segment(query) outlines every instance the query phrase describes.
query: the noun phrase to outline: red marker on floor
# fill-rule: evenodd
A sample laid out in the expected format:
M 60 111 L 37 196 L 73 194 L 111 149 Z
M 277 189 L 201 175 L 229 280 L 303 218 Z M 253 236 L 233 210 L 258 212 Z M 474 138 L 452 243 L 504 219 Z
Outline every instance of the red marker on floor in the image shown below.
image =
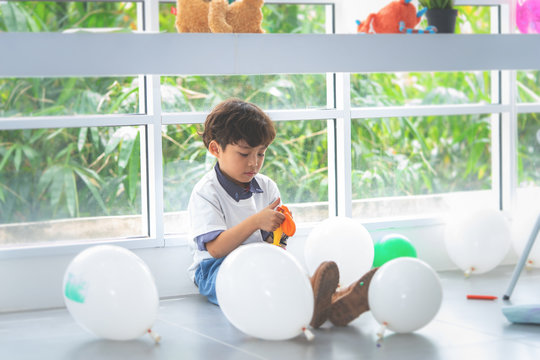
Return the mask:
M 496 300 L 497 298 L 497 296 L 483 295 L 467 295 L 467 299 L 484 300 Z

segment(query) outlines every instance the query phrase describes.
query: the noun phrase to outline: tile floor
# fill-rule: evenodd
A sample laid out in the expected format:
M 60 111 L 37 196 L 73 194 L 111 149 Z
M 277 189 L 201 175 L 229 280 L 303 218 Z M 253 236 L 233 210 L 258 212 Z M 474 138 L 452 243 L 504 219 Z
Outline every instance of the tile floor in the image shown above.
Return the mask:
M 439 272 L 444 292 L 441 310 L 433 321 L 415 333 L 407 334 L 395 334 L 387 331 L 381 347 L 376 346 L 376 333 L 380 327 L 369 312 L 363 314 L 347 327 L 339 328 L 326 324 L 320 329 L 313 331 L 315 338 L 311 342 L 302 336 L 286 341 L 263 341 L 245 335 L 234 328 L 221 313 L 220 309 L 199 296 L 189 296 L 161 301 L 158 319 L 153 329 L 162 336 L 162 342 L 157 346 L 148 335 L 132 341 L 118 342 L 99 339 L 81 329 L 65 309 L 5 314 L 0 314 L 0 360 L 34 359 L 46 360 L 145 359 L 372 359 L 508 359 L 513 360 L 540 359 L 540 326 L 512 324 L 506 320 L 501 310 L 502 306 L 524 304 L 540 304 L 540 268 L 523 272 L 509 301 L 503 301 L 502 297 L 508 286 L 514 267 L 500 267 L 491 272 L 466 279 L 461 272 Z M 494 301 L 466 300 L 466 294 L 494 294 L 500 298 Z

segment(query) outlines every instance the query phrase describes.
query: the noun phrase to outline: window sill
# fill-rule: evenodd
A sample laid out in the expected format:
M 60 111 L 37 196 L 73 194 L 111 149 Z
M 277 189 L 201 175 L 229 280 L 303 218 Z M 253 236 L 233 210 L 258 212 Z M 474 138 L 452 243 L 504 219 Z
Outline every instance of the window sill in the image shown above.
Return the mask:
M 374 35 L 362 34 L 158 34 L 154 33 L 120 34 L 5 33 L 0 36 L 0 48 L 8 49 L 10 56 L 0 58 L 0 77 L 99 76 L 149 74 L 169 75 L 178 74 L 246 74 L 357 72 L 499 70 L 540 69 L 540 35 L 506 34 L 457 35 L 451 34 L 378 34 Z M 34 61 L 45 56 L 47 61 Z

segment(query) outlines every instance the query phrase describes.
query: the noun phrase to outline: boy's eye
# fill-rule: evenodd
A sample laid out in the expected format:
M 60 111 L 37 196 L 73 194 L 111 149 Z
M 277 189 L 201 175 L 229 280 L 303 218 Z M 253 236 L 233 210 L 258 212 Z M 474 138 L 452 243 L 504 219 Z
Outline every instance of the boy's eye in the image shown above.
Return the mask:
M 239 153 L 241 156 L 246 157 L 249 155 L 245 153 Z
M 258 155 L 259 157 L 263 157 L 266 155 L 263 153 L 259 153 Z

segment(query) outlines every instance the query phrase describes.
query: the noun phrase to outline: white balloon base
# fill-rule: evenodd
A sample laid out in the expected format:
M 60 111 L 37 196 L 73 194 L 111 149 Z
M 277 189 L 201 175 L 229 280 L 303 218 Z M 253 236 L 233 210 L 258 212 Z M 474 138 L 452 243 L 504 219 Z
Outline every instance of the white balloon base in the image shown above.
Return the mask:
M 377 336 L 377 341 L 376 345 L 377 347 L 381 347 L 383 339 L 384 339 L 384 334 L 387 328 L 387 324 L 388 325 L 385 321 L 381 326 L 381 327 L 376 334 Z
M 161 340 L 161 336 L 154 331 L 153 331 L 150 329 L 147 330 L 147 331 L 150 336 L 151 336 L 155 343 L 155 344 L 159 344 Z
M 314 335 L 310 330 L 305 327 L 303 327 L 302 330 L 305 336 L 308 341 L 312 341 L 314 339 Z
M 469 278 L 475 269 L 476 268 L 472 267 L 468 269 L 464 272 L 464 276 L 467 278 Z

